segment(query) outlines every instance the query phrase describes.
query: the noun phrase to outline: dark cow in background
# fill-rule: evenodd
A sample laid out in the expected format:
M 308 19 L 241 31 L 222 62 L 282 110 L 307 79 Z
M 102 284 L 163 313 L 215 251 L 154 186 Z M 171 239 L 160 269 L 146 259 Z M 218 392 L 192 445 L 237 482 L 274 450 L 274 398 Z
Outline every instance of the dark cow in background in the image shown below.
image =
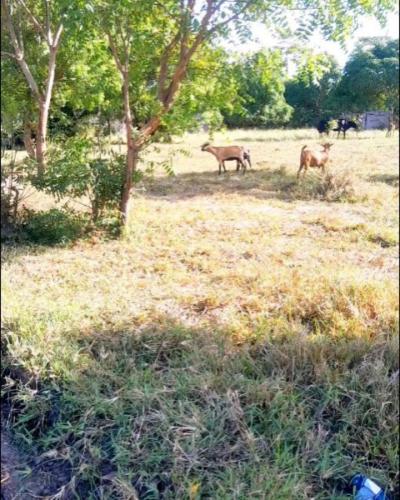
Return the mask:
M 330 128 L 330 120 L 326 119 L 321 119 L 323 120 L 320 120 L 317 126 L 317 129 L 321 137 L 324 133 L 325 134 L 328 136 L 329 136 Z
M 354 129 L 359 132 L 359 125 L 355 121 L 344 119 L 346 118 L 341 118 L 336 120 L 337 124 L 335 128 L 331 129 L 331 119 L 321 119 L 316 127 L 320 135 L 320 136 L 325 135 L 329 136 L 330 131 L 332 130 L 338 133 L 337 137 L 339 138 L 341 133 L 343 134 L 343 138 L 347 137 L 346 136 L 346 132 L 350 129 Z
M 338 133 L 337 137 L 339 138 L 341 133 L 343 134 L 343 139 L 347 138 L 346 137 L 346 132 L 350 129 L 354 129 L 358 132 L 360 127 L 359 126 L 355 121 L 344 119 L 346 118 L 340 118 L 342 119 L 337 120 L 337 127 L 333 129 L 333 131 L 337 131 Z

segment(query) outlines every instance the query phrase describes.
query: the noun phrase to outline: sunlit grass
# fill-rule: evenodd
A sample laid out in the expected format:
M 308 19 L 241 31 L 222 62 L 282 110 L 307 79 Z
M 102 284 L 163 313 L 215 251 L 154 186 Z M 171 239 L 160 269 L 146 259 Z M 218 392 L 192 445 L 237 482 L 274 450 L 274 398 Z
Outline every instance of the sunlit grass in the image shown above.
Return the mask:
M 5 385 L 14 431 L 26 449 L 55 450 L 63 460 L 72 464 L 70 490 L 76 489 L 80 498 L 103 494 L 105 498 L 272 498 L 348 498 L 347 481 L 358 470 L 373 476 L 396 492 L 398 464 L 397 443 L 398 336 L 398 141 L 378 133 L 337 141 L 332 149 L 331 174 L 351 176 L 352 197 L 342 196 L 334 203 L 320 194 L 321 175 L 313 171 L 299 185 L 295 178 L 301 145 L 319 144 L 316 131 L 235 131 L 217 135 L 214 143 L 241 142 L 251 148 L 254 169 L 243 176 L 230 164 L 226 175 L 218 176 L 215 158 L 199 150 L 207 135 L 187 135 L 180 144 L 160 145 L 161 151 L 151 153 L 155 160 L 184 145 L 192 156 L 175 155 L 173 178 L 160 170 L 136 187 L 129 225 L 120 241 L 83 240 L 70 247 L 5 248 L 3 252 L 3 336 Z

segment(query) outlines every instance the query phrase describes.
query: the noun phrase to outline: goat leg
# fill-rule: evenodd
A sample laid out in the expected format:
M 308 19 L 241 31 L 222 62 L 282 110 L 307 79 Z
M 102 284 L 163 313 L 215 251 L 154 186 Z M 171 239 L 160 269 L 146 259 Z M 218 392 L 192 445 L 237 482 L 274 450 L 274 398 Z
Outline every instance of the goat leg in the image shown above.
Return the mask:
M 300 164 L 300 166 L 297 173 L 297 179 L 301 178 L 300 177 L 300 174 L 303 168 L 303 164 Z
M 306 163 L 305 163 L 301 165 L 298 172 L 298 178 L 300 178 L 300 174 L 303 169 L 303 177 L 304 179 L 308 168 L 308 164 Z

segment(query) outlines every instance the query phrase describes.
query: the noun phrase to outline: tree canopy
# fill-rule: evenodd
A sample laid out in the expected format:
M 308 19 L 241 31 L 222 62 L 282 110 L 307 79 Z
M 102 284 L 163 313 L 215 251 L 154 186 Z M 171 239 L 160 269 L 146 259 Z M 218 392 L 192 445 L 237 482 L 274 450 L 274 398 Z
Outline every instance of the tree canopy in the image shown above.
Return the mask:
M 387 110 L 392 109 L 398 112 L 399 90 L 399 47 L 398 40 L 383 38 L 364 38 L 359 43 L 344 68 L 343 76 L 335 94 L 336 99 L 342 109 L 358 112 L 369 110 Z
M 331 55 L 324 53 L 315 53 L 308 49 L 300 49 L 296 47 L 291 51 L 294 56 L 297 63 L 297 71 L 294 77 L 286 83 L 285 94 L 285 98 L 287 102 L 294 110 L 291 125 L 295 126 L 314 125 L 320 118 L 326 118 L 330 115 L 335 113 L 335 104 L 332 100 L 332 94 L 335 90 L 340 80 L 341 74 L 339 67 L 335 59 Z
M 262 51 L 239 59 L 233 66 L 233 73 L 238 87 L 237 91 L 240 101 L 239 105 L 229 113 L 225 113 L 225 122 L 228 126 L 239 127 L 269 127 L 280 126 L 288 122 L 292 113 L 292 109 L 287 103 L 284 98 L 286 72 L 281 50 L 271 50 L 269 51 Z

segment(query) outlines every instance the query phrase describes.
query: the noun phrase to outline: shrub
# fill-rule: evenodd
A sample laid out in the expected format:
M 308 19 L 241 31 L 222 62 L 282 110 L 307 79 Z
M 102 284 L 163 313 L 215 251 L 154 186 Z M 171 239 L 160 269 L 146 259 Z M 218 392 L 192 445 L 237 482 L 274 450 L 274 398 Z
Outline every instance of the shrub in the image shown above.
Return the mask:
M 296 185 L 294 189 L 296 190 L 300 190 L 307 196 L 330 202 L 350 201 L 356 201 L 357 197 L 355 180 L 351 173 L 344 171 L 345 172 L 331 173 L 329 172 L 321 178 L 316 178 L 309 175 L 306 179 L 306 183 L 303 182 L 302 185 Z
M 11 196 L 9 193 L 5 193 L 2 185 L 1 194 L 1 241 L 4 241 L 10 238 L 13 234 L 14 230 L 12 218 L 12 213 L 14 212 L 12 204 Z
M 119 211 L 108 211 L 103 215 L 101 219 L 96 222 L 96 228 L 103 232 L 106 237 L 112 238 L 116 238 L 120 236 L 121 232 L 121 217 Z
M 328 172 L 323 178 L 317 189 L 317 193 L 321 195 L 322 199 L 329 201 L 341 201 L 354 199 L 355 194 L 354 181 L 353 177 L 348 172 L 344 172 L 333 174 Z
M 21 203 L 25 198 L 29 196 L 29 189 L 26 182 L 26 177 L 24 169 L 17 161 L 17 152 L 15 148 L 14 150 L 2 153 L 1 172 L 1 241 L 14 239 L 17 235 L 18 226 L 17 221 L 18 211 Z
M 117 209 L 121 197 L 125 166 L 125 155 L 111 154 L 110 158 L 102 158 L 100 150 L 98 156 L 93 159 L 93 142 L 83 138 L 75 137 L 66 141 L 61 148 L 55 148 L 50 155 L 47 169 L 43 177 L 31 179 L 37 189 L 42 190 L 54 196 L 58 199 L 88 197 L 91 206 L 92 218 L 96 222 L 106 209 Z M 135 181 L 139 180 L 141 172 L 134 172 Z
M 25 209 L 22 218 L 22 223 L 25 234 L 28 240 L 39 244 L 48 245 L 65 244 L 74 241 L 80 237 L 84 233 L 85 220 L 83 216 L 75 213 L 57 209 L 52 209 L 48 211 L 42 211 L 36 212 Z

